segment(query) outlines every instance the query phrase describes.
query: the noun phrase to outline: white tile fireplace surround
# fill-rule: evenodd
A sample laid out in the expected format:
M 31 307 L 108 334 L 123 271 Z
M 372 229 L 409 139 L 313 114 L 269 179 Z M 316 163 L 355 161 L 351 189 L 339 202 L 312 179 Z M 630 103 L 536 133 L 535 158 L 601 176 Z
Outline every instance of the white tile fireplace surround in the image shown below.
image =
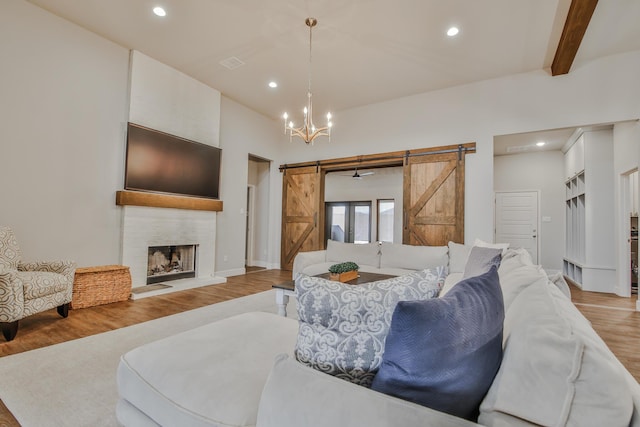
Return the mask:
M 167 282 L 171 287 L 132 295 L 134 299 L 180 290 L 226 282 L 225 278 L 215 277 L 215 254 L 216 212 L 149 207 L 123 206 L 122 265 L 129 266 L 132 279 L 132 286 L 136 288 L 147 284 L 148 254 L 148 247 L 189 244 L 197 246 L 197 254 L 195 278 L 180 279 Z

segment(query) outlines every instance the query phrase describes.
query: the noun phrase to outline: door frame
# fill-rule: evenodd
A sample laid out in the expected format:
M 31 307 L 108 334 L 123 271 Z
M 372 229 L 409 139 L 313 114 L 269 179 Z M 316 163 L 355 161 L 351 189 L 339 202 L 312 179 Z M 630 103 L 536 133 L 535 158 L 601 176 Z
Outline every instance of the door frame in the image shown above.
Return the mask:
M 252 184 L 248 184 L 247 188 L 246 225 L 246 235 L 245 258 L 245 267 L 254 265 L 255 235 L 255 200 L 256 186 Z
M 630 236 L 631 222 L 630 218 L 631 208 L 631 174 L 639 169 L 635 168 L 619 175 L 618 180 L 619 203 L 618 210 L 619 214 L 617 235 L 618 249 L 616 282 L 616 295 L 623 297 L 631 297 L 631 274 L 630 269 L 631 261 Z

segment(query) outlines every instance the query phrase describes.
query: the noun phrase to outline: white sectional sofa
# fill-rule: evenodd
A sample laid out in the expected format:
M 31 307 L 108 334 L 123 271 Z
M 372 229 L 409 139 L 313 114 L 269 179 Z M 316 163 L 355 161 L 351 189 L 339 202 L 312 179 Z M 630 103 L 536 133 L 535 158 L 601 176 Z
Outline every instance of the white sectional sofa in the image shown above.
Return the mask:
M 122 356 L 118 372 L 119 402 L 117 412 L 118 419 L 124 426 L 258 426 L 262 427 L 379 426 L 466 426 L 479 425 L 499 427 L 541 425 L 566 426 L 640 426 L 640 386 L 611 352 L 563 292 L 551 282 L 542 267 L 533 265 L 525 250 L 505 250 L 498 272 L 505 306 L 502 364 L 481 405 L 477 424 L 344 381 L 300 364 L 292 356 L 298 328 L 298 320 L 265 313 L 248 313 L 223 320 L 140 347 Z M 402 255 L 407 248 L 395 247 L 385 256 L 386 244 L 375 253 L 370 247 L 364 249 L 372 261 L 368 264 L 359 259 L 362 270 L 394 268 L 411 270 L 410 259 L 419 252 L 427 264 L 442 252 L 451 271 L 444 292 L 451 288 L 463 270 L 470 247 L 451 243 L 448 247 L 418 249 L 412 256 Z M 313 269 L 334 262 L 329 249 L 324 253 L 299 254 L 294 264 L 296 274 L 324 272 Z M 392 267 L 387 261 L 395 258 L 399 262 Z

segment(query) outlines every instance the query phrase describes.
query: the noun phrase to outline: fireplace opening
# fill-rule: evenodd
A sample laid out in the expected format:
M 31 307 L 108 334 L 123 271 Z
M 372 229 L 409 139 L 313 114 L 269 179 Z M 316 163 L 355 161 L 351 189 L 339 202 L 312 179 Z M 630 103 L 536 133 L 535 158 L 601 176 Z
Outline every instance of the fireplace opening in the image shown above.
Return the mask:
M 171 245 L 169 246 L 156 246 L 148 248 L 147 285 L 165 281 L 196 277 L 196 245 Z

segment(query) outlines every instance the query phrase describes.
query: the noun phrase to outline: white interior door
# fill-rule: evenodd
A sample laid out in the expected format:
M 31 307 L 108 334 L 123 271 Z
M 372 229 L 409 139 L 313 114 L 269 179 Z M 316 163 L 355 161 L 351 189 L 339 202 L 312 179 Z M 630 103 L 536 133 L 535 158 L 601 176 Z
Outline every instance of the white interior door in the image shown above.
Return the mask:
M 523 247 L 530 253 L 534 264 L 538 264 L 538 191 L 523 191 L 521 192 L 496 192 L 495 227 L 495 241 L 501 243 L 509 243 L 513 247 Z

